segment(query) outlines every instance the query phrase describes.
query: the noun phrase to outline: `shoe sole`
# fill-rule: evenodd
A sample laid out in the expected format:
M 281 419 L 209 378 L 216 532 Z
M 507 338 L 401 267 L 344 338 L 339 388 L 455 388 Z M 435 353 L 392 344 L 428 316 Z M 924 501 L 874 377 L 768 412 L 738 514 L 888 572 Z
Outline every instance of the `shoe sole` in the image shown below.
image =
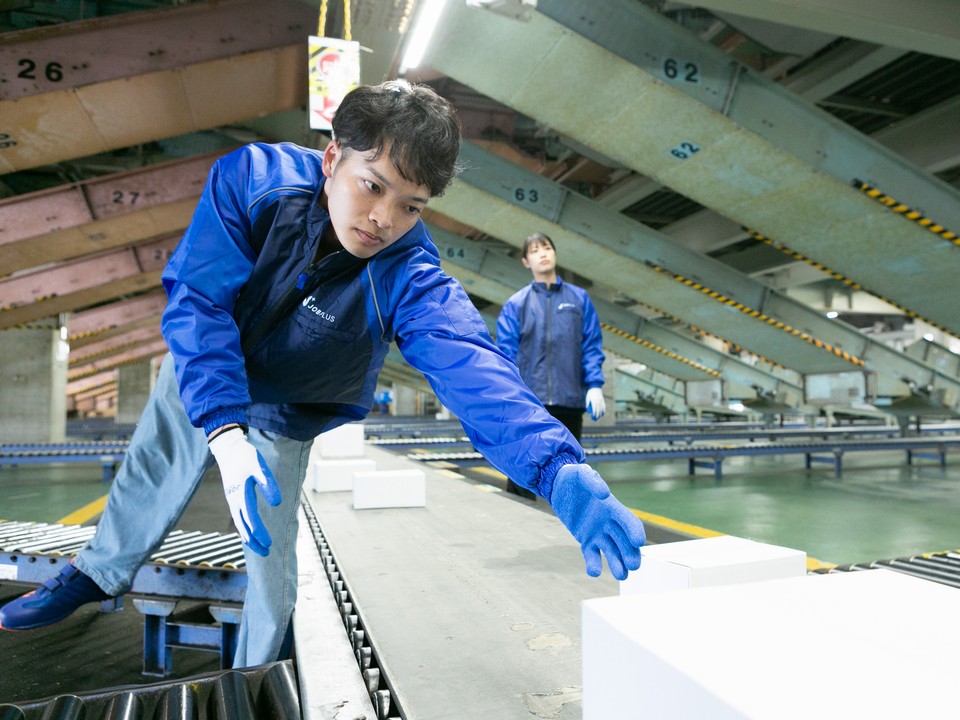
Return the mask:
M 52 622 L 41 624 L 37 624 L 25 627 L 16 627 L 14 628 L 5 626 L 0 622 L 0 630 L 8 632 L 19 632 L 30 631 L 46 627 L 50 627 L 66 620 L 68 616 Z

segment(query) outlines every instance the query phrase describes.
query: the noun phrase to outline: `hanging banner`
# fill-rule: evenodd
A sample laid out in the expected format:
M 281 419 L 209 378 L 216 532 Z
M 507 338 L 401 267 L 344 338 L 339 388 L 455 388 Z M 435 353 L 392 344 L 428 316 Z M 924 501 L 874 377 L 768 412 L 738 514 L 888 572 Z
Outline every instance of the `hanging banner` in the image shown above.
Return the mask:
M 360 78 L 359 55 L 359 42 L 324 37 L 310 36 L 309 41 L 308 76 L 309 90 L 309 114 L 310 128 L 316 130 L 330 130 L 332 118 L 343 97 L 351 90 L 359 85 Z

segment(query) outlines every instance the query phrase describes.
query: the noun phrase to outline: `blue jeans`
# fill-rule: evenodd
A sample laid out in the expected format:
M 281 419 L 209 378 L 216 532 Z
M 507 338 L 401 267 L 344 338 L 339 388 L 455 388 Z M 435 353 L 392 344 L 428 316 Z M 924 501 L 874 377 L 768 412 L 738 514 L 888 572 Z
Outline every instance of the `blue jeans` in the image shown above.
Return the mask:
M 203 430 L 192 426 L 180 400 L 172 356 L 168 354 L 163 360 L 157 384 L 140 419 L 110 493 L 95 535 L 76 558 L 75 565 L 109 594 L 116 595 L 128 590 L 137 571 L 176 524 L 213 461 Z M 249 438 L 271 468 L 283 493 L 282 503 L 274 508 L 261 501 L 259 511 L 273 542 L 269 556 L 261 557 L 244 546 L 248 581 L 233 667 L 255 666 L 277 660 L 296 600 L 297 584 L 296 540 L 298 523 L 299 492 L 306 473 L 312 441 L 303 442 L 250 427 Z M 224 501 L 223 513 L 229 513 Z

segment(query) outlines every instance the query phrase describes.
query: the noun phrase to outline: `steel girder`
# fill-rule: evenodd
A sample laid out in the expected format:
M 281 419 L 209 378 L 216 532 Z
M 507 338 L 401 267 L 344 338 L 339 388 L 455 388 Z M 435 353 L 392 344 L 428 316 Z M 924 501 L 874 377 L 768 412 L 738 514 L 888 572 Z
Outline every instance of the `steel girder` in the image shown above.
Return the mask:
M 617 0 L 576 3 L 540 0 L 526 22 L 450 2 L 439 22 L 444 31 L 435 38 L 424 59 L 430 66 L 703 204 L 761 234 L 884 296 L 950 333 L 960 331 L 952 299 L 954 279 L 960 270 L 960 255 L 950 238 L 960 225 L 960 193 L 807 102 L 748 69 L 640 3 Z M 851 185 L 855 180 L 873 186 L 892 200 L 885 206 Z
M 591 297 L 604 328 L 604 345 L 622 356 L 645 364 L 673 377 L 683 380 L 702 380 L 715 375 L 753 388 L 763 395 L 778 396 L 786 393 L 798 400 L 802 397 L 802 387 L 750 365 L 672 330 L 648 321 L 627 309 L 597 297 Z M 501 305 L 516 291 L 530 281 L 530 273 L 514 259 L 485 248 L 474 242 L 434 226 L 429 226 L 430 233 L 439 248 L 444 262 L 470 292 Z
M 960 381 L 872 339 L 844 323 L 830 319 L 711 258 L 684 249 L 665 236 L 537 174 L 524 169 L 466 142 L 460 154 L 464 168 L 456 185 L 432 205 L 436 210 L 518 247 L 530 232 L 545 231 L 556 240 L 565 263 L 598 284 L 619 289 L 626 295 L 655 306 L 693 326 L 715 334 L 768 359 L 805 374 L 813 372 L 841 372 L 861 367 L 891 376 L 925 392 L 939 391 L 943 403 L 952 407 L 960 398 Z

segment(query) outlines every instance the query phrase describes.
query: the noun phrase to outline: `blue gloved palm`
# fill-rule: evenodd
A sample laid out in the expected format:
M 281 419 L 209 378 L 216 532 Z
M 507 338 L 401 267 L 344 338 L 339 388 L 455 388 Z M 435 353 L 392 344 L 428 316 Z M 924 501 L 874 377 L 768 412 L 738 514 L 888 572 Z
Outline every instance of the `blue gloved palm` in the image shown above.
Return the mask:
M 640 548 L 645 542 L 645 530 L 640 520 L 611 494 L 608 486 L 594 469 L 585 464 L 568 464 L 560 469 L 554 481 L 550 499 L 551 506 L 558 517 L 580 543 L 586 564 L 586 573 L 597 578 L 602 572 L 601 552 L 605 557 L 611 573 L 617 580 L 625 580 L 629 571 L 638 569 L 641 561 Z
M 243 541 L 257 554 L 267 557 L 272 541 L 268 531 L 261 520 L 257 503 L 257 488 L 259 487 L 269 505 L 277 507 L 283 499 L 276 480 L 260 453 L 248 440 L 242 429 L 234 428 L 216 436 L 209 445 L 219 467 L 224 490 L 234 524 Z

